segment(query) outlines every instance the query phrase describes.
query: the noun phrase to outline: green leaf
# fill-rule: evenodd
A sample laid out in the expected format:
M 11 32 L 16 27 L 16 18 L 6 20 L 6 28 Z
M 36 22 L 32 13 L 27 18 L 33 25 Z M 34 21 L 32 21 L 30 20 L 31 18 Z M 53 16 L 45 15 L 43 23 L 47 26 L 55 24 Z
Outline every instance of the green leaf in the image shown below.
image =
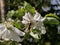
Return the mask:
M 58 19 L 60 18 L 56 15 L 51 13 L 49 14 L 48 14 L 44 17 L 53 17 L 57 19 Z
M 58 25 L 59 23 L 59 21 L 55 18 L 51 17 L 47 17 L 44 22 L 45 24 L 54 25 Z
M 27 12 L 29 12 L 33 14 L 35 13 L 35 8 L 30 5 L 29 3 L 25 2 L 24 1 L 25 10 L 26 8 Z
M 11 17 L 14 19 L 18 18 L 21 19 L 23 15 L 24 17 L 25 13 L 25 9 L 21 7 L 20 9 L 19 7 L 19 9 L 15 11 L 14 15 Z
M 21 29 L 23 28 L 23 25 L 21 23 L 15 22 L 13 24 L 16 28 Z
M 8 10 L 7 17 L 8 18 L 10 18 L 14 15 L 15 11 L 13 10 L 9 11 Z
M 18 8 L 18 18 L 19 18 L 25 15 L 25 10 L 22 6 L 19 10 Z

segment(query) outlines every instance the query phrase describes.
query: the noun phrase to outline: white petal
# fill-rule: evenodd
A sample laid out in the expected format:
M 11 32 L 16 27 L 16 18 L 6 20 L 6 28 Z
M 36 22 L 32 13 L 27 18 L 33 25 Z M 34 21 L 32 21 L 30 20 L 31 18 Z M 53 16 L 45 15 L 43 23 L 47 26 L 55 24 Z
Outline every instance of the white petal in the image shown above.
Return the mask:
M 40 20 L 40 16 L 35 20 L 38 21 Z
M 25 34 L 25 33 L 15 27 L 12 27 L 15 32 L 20 36 L 24 36 Z
M 0 31 L 6 30 L 4 29 L 6 28 L 4 24 L 0 24 Z
M 33 38 L 38 39 L 39 39 L 38 34 L 34 34 L 33 32 L 30 32 L 30 34 Z
M 29 21 L 31 21 L 33 18 L 29 12 L 24 15 L 26 16 L 23 16 L 23 19 Z
M 2 34 L 3 34 L 5 30 L 7 30 L 4 24 L 0 24 L 0 40 L 2 36 Z
M 36 29 L 36 25 L 32 28 L 35 29 Z
M 32 18 L 36 21 L 39 21 L 42 17 L 36 10 L 36 13 L 34 17 Z
M 47 18 L 45 17 L 41 19 L 41 23 L 42 22 Z
M 2 36 L 2 39 L 7 40 L 5 39 L 10 39 L 11 38 L 10 33 L 10 31 L 9 30 L 5 30 Z
M 13 39 L 13 40 L 18 42 L 22 42 L 22 40 L 18 35 L 16 32 L 11 31 L 11 34 L 9 35 L 12 35 L 11 39 Z
M 6 40 L 7 39 L 11 40 L 11 39 L 15 41 L 20 42 L 23 40 L 21 39 L 20 38 L 17 33 L 11 30 L 6 30 L 2 36 L 2 39 Z
M 23 20 L 22 23 L 24 24 L 28 24 L 29 22 L 25 20 Z
M 46 30 L 41 30 L 41 34 L 45 34 L 46 32 Z
M 26 13 L 24 17 L 23 15 L 23 19 L 26 19 L 24 20 L 30 21 L 29 17 L 30 19 L 29 15 L 31 14 Z
M 35 20 L 40 16 L 36 15 L 34 16 L 34 20 Z

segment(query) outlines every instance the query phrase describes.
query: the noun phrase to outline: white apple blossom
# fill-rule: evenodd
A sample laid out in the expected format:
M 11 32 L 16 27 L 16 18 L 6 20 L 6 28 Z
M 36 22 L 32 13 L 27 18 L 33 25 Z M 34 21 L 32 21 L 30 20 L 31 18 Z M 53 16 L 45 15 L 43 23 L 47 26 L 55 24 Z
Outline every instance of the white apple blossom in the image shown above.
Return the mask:
M 23 19 L 22 23 L 24 24 L 28 24 L 32 22 L 33 22 L 33 18 L 29 12 L 24 14 L 26 15 L 22 17 L 24 18 Z M 24 23 L 25 22 L 27 23 Z
M 5 40 L 13 40 L 14 41 L 21 42 L 22 40 L 16 32 L 11 30 L 5 30 L 3 34 L 2 35 L 2 39 Z
M 11 40 L 19 42 L 22 42 L 24 40 L 20 38 L 20 36 L 24 36 L 25 34 L 25 33 L 21 31 L 15 27 L 13 27 L 12 24 L 11 26 L 9 22 L 9 24 L 6 22 L 1 24 L 0 25 L 0 39 L 2 39 L 6 41 Z M 7 29 L 6 25 L 9 25 L 9 26 L 12 30 Z
M 46 18 L 44 18 L 36 11 L 35 10 L 36 13 L 32 16 L 29 12 L 27 13 L 23 16 L 23 20 L 22 23 L 26 25 L 29 25 L 29 26 L 25 29 L 30 30 L 28 29 L 26 29 L 30 26 L 30 29 L 34 29 L 35 29 L 35 28 L 40 30 L 40 31 L 44 33 L 41 34 L 45 34 L 46 30 L 45 29 L 43 22 L 45 19 Z M 28 24 L 32 24 L 30 25 Z M 35 34 L 34 36 L 36 36 Z M 44 32 L 44 31 L 45 31 L 45 32 Z

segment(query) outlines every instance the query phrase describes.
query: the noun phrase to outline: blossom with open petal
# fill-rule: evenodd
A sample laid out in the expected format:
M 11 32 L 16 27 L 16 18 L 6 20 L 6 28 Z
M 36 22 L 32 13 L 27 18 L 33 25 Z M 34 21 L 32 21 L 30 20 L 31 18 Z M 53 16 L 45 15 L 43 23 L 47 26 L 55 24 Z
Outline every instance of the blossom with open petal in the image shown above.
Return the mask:
M 24 40 L 20 38 L 20 36 L 24 36 L 25 34 L 25 33 L 14 27 L 13 26 L 9 28 L 12 28 L 12 30 L 8 30 L 6 26 L 7 25 L 3 23 L 1 24 L 0 25 L 0 39 L 7 40 L 5 41 L 11 40 L 19 42 L 22 42 Z
M 35 29 L 36 28 L 40 30 L 46 30 L 45 29 L 43 22 L 45 19 L 46 18 L 43 18 L 36 10 L 36 13 L 32 16 L 29 12 L 27 13 L 23 16 L 23 20 L 22 23 L 26 25 L 27 25 L 31 26 L 29 27 Z M 29 25 L 30 24 L 32 25 Z M 27 30 L 28 30 L 28 29 L 27 28 Z M 41 32 L 42 32 L 43 31 L 41 31 Z
M 2 39 L 7 40 L 7 39 L 9 40 L 18 41 L 16 42 L 21 42 L 22 40 L 16 32 L 11 30 L 5 30 L 2 36 Z

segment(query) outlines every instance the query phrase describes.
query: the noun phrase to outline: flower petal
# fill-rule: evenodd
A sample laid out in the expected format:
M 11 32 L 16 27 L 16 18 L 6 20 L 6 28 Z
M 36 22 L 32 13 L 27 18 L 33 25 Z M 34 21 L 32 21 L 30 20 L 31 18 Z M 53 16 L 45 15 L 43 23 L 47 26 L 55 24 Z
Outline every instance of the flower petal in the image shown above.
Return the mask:
M 38 39 L 39 39 L 38 34 L 34 34 L 33 32 L 30 32 L 30 34 L 33 38 Z
M 25 20 L 23 20 L 22 23 L 24 24 L 28 24 L 29 22 Z
M 26 21 L 30 21 L 30 17 L 28 16 L 31 14 L 27 13 L 26 13 L 24 17 L 23 15 L 23 19 L 28 20 Z
M 36 13 L 34 17 L 32 18 L 36 21 L 39 21 L 42 17 L 36 10 Z
M 15 27 L 12 27 L 15 32 L 20 36 L 24 36 L 25 34 L 25 33 Z
M 2 36 L 2 39 L 6 40 L 6 39 L 15 41 L 19 42 L 23 41 L 22 40 L 18 35 L 17 33 L 11 30 L 6 30 Z
M 0 40 L 2 36 L 2 34 L 3 34 L 5 30 L 7 30 L 4 24 L 0 24 Z

